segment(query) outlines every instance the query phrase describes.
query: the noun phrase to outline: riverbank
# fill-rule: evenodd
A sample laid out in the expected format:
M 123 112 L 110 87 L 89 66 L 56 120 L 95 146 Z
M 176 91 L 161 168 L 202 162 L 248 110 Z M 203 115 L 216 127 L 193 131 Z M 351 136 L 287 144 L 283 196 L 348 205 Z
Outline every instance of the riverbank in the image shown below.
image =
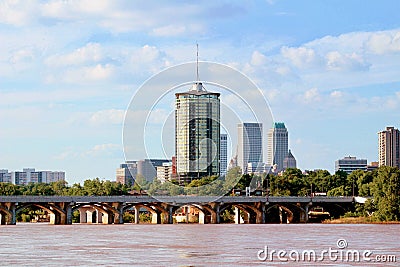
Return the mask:
M 394 221 L 382 222 L 374 221 L 372 218 L 368 217 L 346 217 L 344 218 L 332 219 L 323 221 L 322 223 L 327 224 L 400 224 L 400 222 L 398 221 Z

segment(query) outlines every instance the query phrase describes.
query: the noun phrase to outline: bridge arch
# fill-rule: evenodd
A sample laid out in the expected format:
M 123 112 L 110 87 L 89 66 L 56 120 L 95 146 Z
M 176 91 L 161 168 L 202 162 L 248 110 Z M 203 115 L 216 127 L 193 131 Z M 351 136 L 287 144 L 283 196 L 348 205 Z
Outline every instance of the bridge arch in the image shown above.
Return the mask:
M 11 224 L 12 216 L 12 214 L 7 208 L 0 205 L 0 224 L 3 225 L 7 224 Z
M 79 211 L 79 223 L 95 223 L 112 224 L 114 221 L 116 213 L 119 215 L 119 211 L 109 203 L 105 203 L 101 202 L 97 203 L 91 203 L 79 203 L 72 206 L 72 212 Z
M 165 223 L 168 219 L 169 213 L 163 206 L 162 208 L 162 203 L 158 204 L 150 203 L 129 203 L 123 206 L 122 213 L 127 212 L 129 209 L 134 208 L 135 212 L 135 223 L 139 223 L 139 209 L 142 208 L 146 209 L 147 211 L 151 213 L 151 222 L 155 224 Z
M 50 218 L 50 224 L 61 224 L 65 221 L 66 215 L 65 211 L 55 205 L 51 203 L 25 203 L 17 205 L 15 212 L 15 214 L 17 214 L 23 209 L 28 207 L 33 206 L 40 208 L 44 210 L 49 214 Z
M 240 212 L 238 211 L 242 211 L 243 215 L 243 219 L 245 223 L 262 223 L 263 219 L 263 212 L 261 208 L 260 210 L 260 203 L 224 203 L 220 206 L 219 210 L 221 215 L 227 208 L 233 207 L 237 208 L 235 222 L 240 224 Z

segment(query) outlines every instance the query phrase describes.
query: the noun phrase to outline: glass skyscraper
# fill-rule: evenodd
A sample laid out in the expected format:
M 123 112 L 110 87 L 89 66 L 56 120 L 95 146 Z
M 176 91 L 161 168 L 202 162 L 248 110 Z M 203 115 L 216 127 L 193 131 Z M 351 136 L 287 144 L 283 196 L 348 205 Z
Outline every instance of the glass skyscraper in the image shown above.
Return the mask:
M 196 82 L 188 92 L 176 93 L 175 110 L 175 144 L 177 172 L 179 179 L 190 180 L 194 178 L 200 178 L 204 176 L 220 175 L 220 102 L 219 98 L 220 94 L 206 91 L 201 82 Z
M 259 171 L 256 169 L 260 169 L 263 161 L 262 128 L 262 123 L 242 123 L 238 125 L 238 136 L 237 159 L 237 165 L 242 168 L 242 173 L 249 173 Z M 250 171 L 249 166 L 252 166 Z

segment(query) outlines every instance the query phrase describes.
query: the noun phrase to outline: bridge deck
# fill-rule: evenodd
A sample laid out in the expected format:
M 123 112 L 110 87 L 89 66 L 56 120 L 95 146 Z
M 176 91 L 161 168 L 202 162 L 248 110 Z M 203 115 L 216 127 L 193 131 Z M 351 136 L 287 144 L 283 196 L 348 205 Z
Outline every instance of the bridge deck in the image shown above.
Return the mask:
M 306 203 L 310 202 L 319 203 L 350 203 L 354 201 L 354 197 L 327 197 L 323 196 L 313 197 L 302 197 L 280 196 L 281 197 L 272 196 L 268 197 L 254 196 L 247 197 L 243 196 L 225 196 L 221 197 L 215 196 L 158 196 L 154 197 L 148 196 L 0 196 L 0 202 L 6 202 L 43 203 L 59 203 L 63 202 L 84 203 L 107 202 L 138 203 L 167 203 L 176 205 L 180 205 L 196 203 L 209 203 L 213 202 L 220 203 L 222 202 L 227 203 L 251 203 L 258 202 L 267 203 L 265 202 L 274 203 Z

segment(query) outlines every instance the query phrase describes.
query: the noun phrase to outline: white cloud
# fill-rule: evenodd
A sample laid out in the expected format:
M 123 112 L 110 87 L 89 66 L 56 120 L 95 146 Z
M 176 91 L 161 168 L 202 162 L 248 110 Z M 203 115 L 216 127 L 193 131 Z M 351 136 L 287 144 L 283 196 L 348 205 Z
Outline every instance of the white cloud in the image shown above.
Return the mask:
M 341 91 L 337 90 L 336 90 L 332 92 L 331 92 L 330 96 L 333 98 L 338 99 L 343 97 L 343 93 Z
M 159 58 L 160 52 L 157 47 L 153 46 L 145 45 L 144 46 L 137 50 L 133 52 L 132 59 L 131 57 L 132 62 L 141 64 L 150 62 L 155 60 Z
M 34 5 L 35 1 L 28 1 L 8 0 L 4 0 L 0 2 L 0 23 L 10 24 L 16 26 L 22 26 L 28 24 L 32 19 L 32 14 L 36 14 L 36 9 Z
M 250 63 L 255 66 L 257 66 L 265 64 L 267 61 L 267 57 L 258 51 L 254 51 L 251 57 Z
M 320 101 L 321 97 L 319 92 L 317 88 L 313 88 L 306 91 L 303 96 L 303 100 L 307 103 L 313 102 L 317 102 Z
M 123 151 L 122 150 L 121 146 L 117 144 L 113 144 L 109 143 L 110 144 L 100 144 L 96 145 L 89 150 L 84 153 L 83 155 L 88 156 L 93 156 L 95 157 L 100 156 L 104 156 L 112 154 L 118 151 L 119 150 Z
M 97 125 L 102 124 L 100 125 L 107 124 L 122 124 L 124 118 L 125 112 L 125 110 L 111 109 L 108 110 L 104 110 L 98 111 L 92 114 L 89 120 L 91 124 L 92 123 Z
M 295 67 L 302 68 L 313 66 L 317 61 L 317 56 L 314 50 L 310 48 L 302 47 L 295 48 L 291 47 L 285 47 L 287 46 L 283 47 L 282 46 L 281 52 L 284 57 L 289 59 Z
M 186 32 L 186 27 L 183 25 L 166 25 L 168 26 L 164 26 L 156 28 L 152 30 L 152 34 L 156 36 L 161 36 L 166 37 L 177 36 L 181 35 Z
M 114 74 L 115 68 L 113 65 L 109 64 L 101 65 L 103 64 L 96 64 L 98 65 L 85 67 L 70 69 L 66 70 L 64 74 L 62 75 L 61 80 L 68 83 L 83 83 L 100 82 L 109 79 Z M 58 82 L 58 78 L 54 79 L 48 81 Z
M 87 43 L 84 47 L 78 48 L 72 52 L 68 54 L 60 55 L 55 55 L 51 56 L 45 60 L 45 63 L 50 66 L 68 66 L 79 65 L 89 63 L 95 63 L 100 61 L 103 57 L 102 49 L 99 43 Z
M 367 70 L 369 66 L 363 59 L 363 58 L 355 53 L 350 54 L 352 55 L 343 54 L 337 51 L 331 51 L 333 52 L 329 52 L 326 56 L 326 65 L 328 70 L 339 71 L 356 71 Z
M 368 41 L 367 42 L 367 46 L 371 52 L 380 55 L 387 53 L 399 52 L 400 50 L 400 30 L 396 30 L 394 31 L 386 31 L 374 33 L 371 34 Z

